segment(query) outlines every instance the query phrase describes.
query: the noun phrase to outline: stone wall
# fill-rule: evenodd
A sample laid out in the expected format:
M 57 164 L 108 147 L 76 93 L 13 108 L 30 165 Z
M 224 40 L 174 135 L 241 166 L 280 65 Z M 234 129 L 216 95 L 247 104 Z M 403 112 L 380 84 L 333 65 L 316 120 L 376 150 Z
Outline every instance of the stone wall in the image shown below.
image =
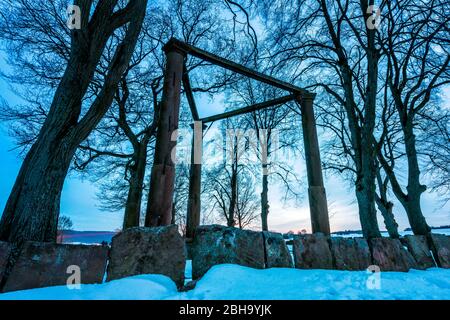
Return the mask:
M 433 233 L 428 236 L 406 236 L 400 239 L 380 238 L 373 239 L 369 242 L 362 238 L 354 238 L 328 237 L 322 234 L 296 236 L 292 242 L 293 248 L 293 260 L 282 234 L 267 232 L 258 232 L 216 225 L 198 227 L 189 250 L 192 257 L 193 279 L 200 279 L 213 265 L 231 263 L 259 269 L 270 268 L 328 269 L 347 270 L 365 270 L 372 265 L 378 266 L 381 271 L 407 271 L 411 269 L 424 269 L 435 267 L 450 268 L 450 237 Z M 140 274 L 160 274 L 168 276 L 181 288 L 184 283 L 184 273 L 186 257 L 185 241 L 178 232 L 177 226 L 153 228 L 131 228 L 113 237 L 112 247 L 59 244 L 28 242 L 19 250 L 13 250 L 13 246 L 5 242 L 0 242 L 0 283 L 2 292 L 61 285 L 65 285 L 73 270 L 69 267 L 78 266 L 82 284 L 103 283 L 107 264 L 107 281 Z
M 370 266 L 377 266 L 382 271 L 399 271 L 406 272 L 411 269 L 424 269 L 436 267 L 435 259 L 439 266 L 448 268 L 450 261 L 449 255 L 450 249 L 449 237 L 434 234 L 429 237 L 419 236 L 407 236 L 401 239 L 381 238 L 373 239 L 369 242 L 362 238 L 328 237 L 322 234 L 304 235 L 295 236 L 292 242 L 293 250 L 293 264 L 287 248 L 286 243 L 280 234 L 244 230 L 228 227 L 215 225 L 199 227 L 190 248 L 193 262 L 193 278 L 198 279 L 214 265 L 229 263 L 241 265 L 259 269 L 277 267 L 293 267 L 300 269 L 366 270 Z
M 440 234 L 431 234 L 431 248 L 438 266 L 442 268 L 450 268 L 450 237 Z
M 113 237 L 112 242 L 111 255 L 108 268 L 108 274 L 107 281 L 135 275 L 146 274 L 161 274 L 170 277 L 180 288 L 184 283 L 184 276 L 186 259 L 185 252 L 184 241 L 179 233 L 176 225 L 166 227 L 146 228 L 134 228 L 128 229 Z
M 79 271 L 81 284 L 102 283 L 107 273 L 107 281 L 140 274 L 162 274 L 168 276 L 179 286 L 184 285 L 185 257 L 184 242 L 176 226 L 154 228 L 137 228 L 129 229 L 115 236 L 112 242 L 112 247 L 106 246 L 61 244 L 33 242 L 25 242 L 13 264 L 11 257 L 12 245 L 0 241 L 0 282 L 2 286 L 0 292 L 6 292 L 36 288 L 72 284 L 70 277 Z M 7 264 L 13 265 L 7 277 L 3 277 Z
M 105 246 L 68 245 L 48 243 L 30 242 L 26 242 L 23 247 L 17 260 L 13 266 L 5 284 L 3 290 L 5 292 L 60 285 L 66 285 L 69 277 L 79 271 L 81 283 L 88 284 L 97 283 L 101 283 L 106 269 L 109 248 Z
M 367 242 L 364 238 L 342 238 L 332 237 L 330 241 L 330 245 L 331 251 L 333 258 L 333 265 L 335 269 L 342 270 L 366 270 L 368 266 L 372 264 L 371 254 L 369 246 Z
M 288 249 L 282 235 L 278 233 L 268 232 L 259 232 L 218 225 L 212 225 L 210 226 L 201 226 L 196 229 L 194 238 L 189 250 L 192 257 L 192 265 L 193 279 L 197 279 L 204 275 L 212 266 L 220 264 L 236 264 L 259 269 L 270 268 L 290 268 L 294 266 Z

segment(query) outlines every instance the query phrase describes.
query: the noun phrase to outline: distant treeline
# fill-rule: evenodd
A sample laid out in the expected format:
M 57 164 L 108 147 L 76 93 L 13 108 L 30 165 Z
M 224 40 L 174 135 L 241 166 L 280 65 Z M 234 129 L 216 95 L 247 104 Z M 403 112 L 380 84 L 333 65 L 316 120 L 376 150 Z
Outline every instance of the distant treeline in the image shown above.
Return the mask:
M 432 226 L 431 229 L 450 229 L 450 225 L 445 225 L 441 226 L 435 227 Z M 411 228 L 406 228 L 405 231 L 412 231 Z

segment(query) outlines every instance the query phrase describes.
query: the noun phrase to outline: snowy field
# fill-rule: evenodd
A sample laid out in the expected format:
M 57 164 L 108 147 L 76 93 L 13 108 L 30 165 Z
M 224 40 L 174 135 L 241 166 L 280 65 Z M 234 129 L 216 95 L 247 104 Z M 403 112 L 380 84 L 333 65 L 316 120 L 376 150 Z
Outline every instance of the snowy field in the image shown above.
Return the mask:
M 111 243 L 111 238 L 117 233 L 113 232 L 107 232 L 89 231 L 85 232 L 75 231 L 68 231 L 63 238 L 63 242 L 67 244 L 99 244 L 103 242 Z M 332 234 L 333 237 L 362 237 L 362 233 L 350 233 L 348 234 Z M 432 232 L 434 233 L 441 234 L 450 235 L 450 231 L 449 227 L 444 229 L 433 229 Z M 403 231 L 399 232 L 401 236 L 407 235 L 411 235 L 413 233 L 410 231 Z M 384 238 L 389 236 L 387 232 L 380 232 Z
M 159 275 L 144 275 L 132 277 L 96 285 L 81 285 L 80 289 L 70 289 L 65 286 L 53 287 L 0 294 L 0 300 L 31 299 L 51 299 L 62 300 L 83 299 L 102 300 L 125 299 L 155 299 L 186 300 L 193 299 L 197 300 L 224 299 L 276 300 L 280 299 L 293 300 L 328 299 L 450 299 L 450 270 L 434 268 L 426 271 L 412 270 L 408 273 L 390 272 L 383 272 L 379 274 L 379 281 L 365 271 L 351 272 L 347 271 L 325 270 L 275 269 L 258 270 L 235 265 L 220 265 L 212 268 L 198 283 L 194 290 L 182 293 L 177 292 L 175 284 L 167 277 Z M 187 274 L 191 266 L 187 265 Z
M 362 233 L 350 233 L 348 234 L 332 234 L 333 237 L 362 237 Z M 443 228 L 441 229 L 433 229 L 431 233 L 448 235 L 450 236 L 450 229 L 448 228 Z M 414 235 L 412 231 L 399 231 L 400 236 L 410 235 Z M 380 234 L 384 237 L 389 237 L 388 233 L 384 231 Z

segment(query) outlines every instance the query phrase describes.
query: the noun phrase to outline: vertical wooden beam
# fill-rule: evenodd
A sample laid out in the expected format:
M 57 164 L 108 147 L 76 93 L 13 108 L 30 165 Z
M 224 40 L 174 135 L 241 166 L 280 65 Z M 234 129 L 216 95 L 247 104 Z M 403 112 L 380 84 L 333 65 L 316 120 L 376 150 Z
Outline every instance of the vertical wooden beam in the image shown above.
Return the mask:
M 186 64 L 184 64 L 183 78 L 182 79 L 183 85 L 188 102 L 194 121 L 198 121 L 199 120 L 199 116 L 195 101 L 190 83 L 188 71 Z
M 200 225 L 201 201 L 201 175 L 203 143 L 203 132 L 206 127 L 201 121 L 195 121 L 193 126 L 191 125 L 193 129 L 193 133 L 191 155 L 190 177 L 189 192 L 186 227 L 186 238 L 194 238 L 195 229 Z
M 313 103 L 315 95 L 311 94 L 303 94 L 299 100 L 301 108 L 303 133 L 309 190 L 308 189 L 312 229 L 312 233 L 321 232 L 326 235 L 330 235 L 330 229 L 327 202 L 323 179 L 319 145 L 313 107 Z
M 176 154 L 176 137 L 178 126 L 182 76 L 183 72 L 183 64 L 185 56 L 185 52 L 172 45 L 166 45 L 164 49 L 166 56 L 166 64 L 164 78 L 163 91 L 155 149 L 154 160 L 151 175 L 150 188 L 147 208 L 145 225 L 149 227 L 154 226 L 169 225 L 172 221 L 172 211 L 175 175 L 175 169 L 174 158 Z

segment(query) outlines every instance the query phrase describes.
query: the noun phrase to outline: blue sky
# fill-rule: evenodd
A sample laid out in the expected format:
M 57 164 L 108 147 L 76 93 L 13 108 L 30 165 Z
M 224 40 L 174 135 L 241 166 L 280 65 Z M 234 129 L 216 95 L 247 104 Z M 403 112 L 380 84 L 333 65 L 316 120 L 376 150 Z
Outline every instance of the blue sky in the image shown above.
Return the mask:
M 75 230 L 93 230 L 110 231 L 121 227 L 123 212 L 105 212 L 98 209 L 95 195 L 97 191 L 95 185 L 87 181 L 82 181 L 78 176 L 68 176 L 62 194 L 61 213 L 68 216 L 73 220 Z M 336 177 L 326 177 L 326 187 L 330 210 L 330 222 L 333 231 L 348 229 L 360 229 L 356 203 L 353 189 Z M 269 195 L 270 205 L 269 225 L 273 231 L 285 232 L 289 230 L 296 230 L 306 229 L 310 232 L 310 222 L 307 195 L 304 195 L 300 206 L 286 205 L 280 201 L 282 192 L 276 187 L 271 187 Z M 16 152 L 10 150 L 14 147 L 13 142 L 8 135 L 6 126 L 0 123 L 0 208 L 2 212 L 20 167 L 21 161 Z M 425 193 L 422 202 L 425 216 L 430 225 L 436 226 L 450 224 L 450 203 L 443 207 L 437 194 Z M 206 98 L 202 98 L 197 101 L 202 117 L 222 111 L 220 101 L 224 97 L 219 97 L 219 101 L 210 101 Z M 11 92 L 8 85 L 4 80 L 0 79 L 0 96 L 13 104 L 20 100 Z M 401 229 L 408 227 L 406 216 L 399 203 L 395 203 L 394 212 Z M 301 159 L 294 165 L 300 174 L 304 174 L 304 163 Z M 0 70 L 5 67 L 4 61 L 0 61 Z M 381 226 L 383 221 L 380 215 L 379 220 Z

